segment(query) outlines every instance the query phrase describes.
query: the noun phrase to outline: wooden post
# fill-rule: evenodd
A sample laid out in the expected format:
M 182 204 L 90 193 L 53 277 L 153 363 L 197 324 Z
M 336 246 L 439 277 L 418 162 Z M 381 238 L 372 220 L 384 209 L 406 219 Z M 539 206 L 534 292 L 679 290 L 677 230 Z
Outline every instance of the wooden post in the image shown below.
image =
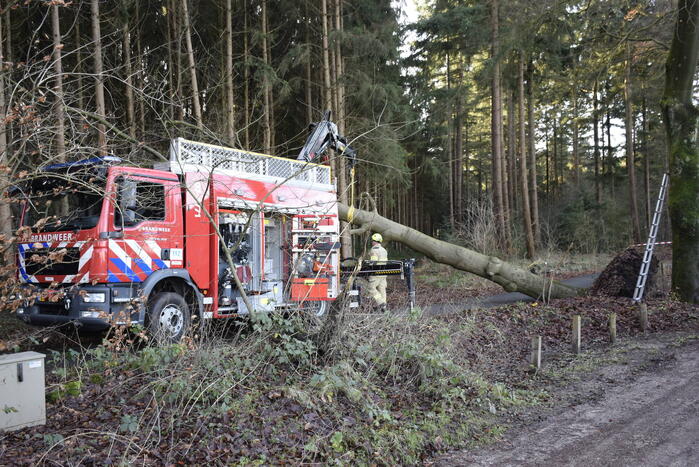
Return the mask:
M 646 332 L 648 327 L 648 317 L 647 304 L 643 302 L 639 303 L 639 319 L 641 328 L 643 332 Z
M 616 313 L 611 313 L 609 316 L 609 327 L 610 341 L 613 345 L 616 341 L 617 334 L 616 321 Z
M 581 352 L 581 315 L 577 315 L 573 317 L 572 332 L 573 333 L 572 338 L 572 349 L 573 353 L 578 354 Z
M 542 336 L 534 336 L 531 340 L 531 349 L 530 362 L 531 366 L 538 370 L 541 366 L 542 344 Z

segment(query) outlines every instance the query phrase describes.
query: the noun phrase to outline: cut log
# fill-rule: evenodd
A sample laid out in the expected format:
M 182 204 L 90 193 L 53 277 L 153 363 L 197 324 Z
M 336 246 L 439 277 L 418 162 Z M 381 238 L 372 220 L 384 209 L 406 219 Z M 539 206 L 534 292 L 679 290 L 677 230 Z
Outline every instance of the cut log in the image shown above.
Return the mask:
M 471 273 L 495 282 L 509 292 L 520 292 L 536 299 L 562 298 L 576 296 L 585 290 L 569 286 L 542 276 L 537 275 L 508 263 L 494 256 L 488 256 L 463 247 L 433 238 L 416 230 L 382 217 L 376 212 L 351 208 L 344 204 L 338 203 L 340 219 L 359 227 L 350 232 L 356 234 L 369 231 L 381 233 L 385 240 L 398 241 L 418 252 L 422 253 L 436 262 L 449 265 L 457 269 Z

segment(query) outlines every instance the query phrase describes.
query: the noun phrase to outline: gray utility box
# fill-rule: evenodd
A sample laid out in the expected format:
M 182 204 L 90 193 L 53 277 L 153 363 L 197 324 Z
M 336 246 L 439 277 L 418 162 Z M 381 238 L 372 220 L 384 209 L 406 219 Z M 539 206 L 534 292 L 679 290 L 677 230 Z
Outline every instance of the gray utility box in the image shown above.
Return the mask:
M 44 355 L 36 352 L 25 352 L 0 356 L 0 431 L 8 431 L 36 425 L 45 424 L 46 419 L 45 402 L 45 394 Z

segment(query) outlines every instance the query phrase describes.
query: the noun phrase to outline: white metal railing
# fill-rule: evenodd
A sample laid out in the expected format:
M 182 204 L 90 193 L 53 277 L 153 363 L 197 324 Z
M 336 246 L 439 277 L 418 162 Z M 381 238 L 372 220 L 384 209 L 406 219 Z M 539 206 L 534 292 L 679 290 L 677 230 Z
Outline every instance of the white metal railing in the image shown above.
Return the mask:
M 285 180 L 291 180 L 328 185 L 332 183 L 330 167 L 307 162 L 250 152 L 188 140 L 181 138 L 177 138 L 171 141 L 170 154 L 171 169 L 176 172 L 180 172 L 185 165 L 201 166 L 215 170 L 220 169 L 243 174 L 267 176 Z

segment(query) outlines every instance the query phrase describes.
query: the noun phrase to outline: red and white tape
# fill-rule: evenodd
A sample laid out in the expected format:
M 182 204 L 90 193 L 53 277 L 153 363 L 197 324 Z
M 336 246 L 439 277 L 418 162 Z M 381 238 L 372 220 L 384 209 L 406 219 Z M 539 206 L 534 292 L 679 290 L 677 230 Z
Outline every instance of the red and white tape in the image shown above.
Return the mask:
M 655 245 L 670 245 L 673 243 L 670 241 L 666 241 L 668 242 L 656 242 Z M 632 247 L 645 246 L 648 244 L 646 243 L 640 243 L 642 244 L 636 244 L 630 246 Z

